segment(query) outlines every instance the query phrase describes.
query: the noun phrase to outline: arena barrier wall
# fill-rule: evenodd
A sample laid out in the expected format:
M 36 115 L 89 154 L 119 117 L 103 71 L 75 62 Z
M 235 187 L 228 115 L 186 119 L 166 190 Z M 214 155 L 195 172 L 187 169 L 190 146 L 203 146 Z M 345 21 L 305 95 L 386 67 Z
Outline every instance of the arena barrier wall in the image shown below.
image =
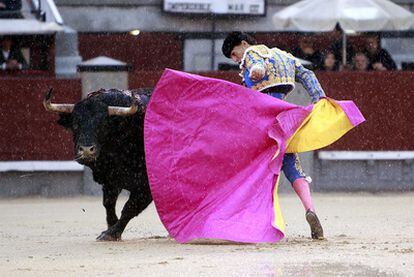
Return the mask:
M 80 100 L 81 94 L 81 84 L 80 79 L 57 79 L 53 77 L 46 77 L 32 78 L 28 77 L 20 78 L 10 78 L 0 79 L 0 129 L 1 133 L 0 138 L 0 160 L 4 161 L 13 160 L 19 161 L 26 160 L 73 160 L 73 146 L 71 133 L 55 123 L 58 118 L 56 114 L 46 112 L 42 104 L 43 98 L 49 88 L 53 88 L 55 96 L 52 101 L 74 103 Z
M 378 72 L 358 73 L 354 72 L 326 73 L 319 72 L 317 75 L 328 96 L 337 99 L 350 99 L 356 102 L 367 121 L 350 132 L 342 139 L 325 150 L 378 151 L 407 151 L 414 150 L 412 109 L 414 86 L 414 72 Z M 2 134 L 0 138 L 0 160 L 71 160 L 73 154 L 71 137 L 70 132 L 56 124 L 57 115 L 45 112 L 42 103 L 43 96 L 49 87 L 53 87 L 55 92 L 54 101 L 74 103 L 80 99 L 81 91 L 81 83 L 79 79 L 28 78 L 13 78 L 1 79 L 0 94 L 0 112 L 1 116 L 0 127 Z M 153 87 L 161 75 L 162 71 L 135 71 L 130 73 L 129 80 L 129 88 L 148 87 Z M 236 72 L 205 72 L 202 75 L 224 79 L 238 83 L 239 79 Z

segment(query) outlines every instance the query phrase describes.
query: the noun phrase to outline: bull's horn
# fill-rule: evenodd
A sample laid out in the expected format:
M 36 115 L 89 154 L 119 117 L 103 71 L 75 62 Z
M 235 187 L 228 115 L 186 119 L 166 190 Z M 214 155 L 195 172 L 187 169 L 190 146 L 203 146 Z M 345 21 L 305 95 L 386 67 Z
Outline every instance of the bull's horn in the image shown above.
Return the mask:
M 135 92 L 132 92 L 131 95 L 131 106 L 129 107 L 112 106 L 108 106 L 108 113 L 109 115 L 124 116 L 130 116 L 134 114 L 138 111 L 138 107 L 137 102 L 135 96 Z
M 54 89 L 50 88 L 43 101 L 43 105 L 47 111 L 59 113 L 72 113 L 72 112 L 74 108 L 74 104 L 55 104 L 51 103 L 51 99 L 53 94 L 52 92 L 53 90 Z

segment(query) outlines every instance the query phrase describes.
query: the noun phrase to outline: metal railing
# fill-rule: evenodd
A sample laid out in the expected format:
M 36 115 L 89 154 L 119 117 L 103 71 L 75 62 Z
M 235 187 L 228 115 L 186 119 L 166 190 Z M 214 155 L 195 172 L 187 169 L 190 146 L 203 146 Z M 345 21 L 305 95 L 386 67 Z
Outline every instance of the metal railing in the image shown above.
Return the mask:
M 61 25 L 63 25 L 64 22 L 60 14 L 54 1 L 52 0 L 29 0 L 30 3 L 32 8 L 32 13 L 34 13 L 35 14 L 37 19 L 46 22 L 55 22 Z

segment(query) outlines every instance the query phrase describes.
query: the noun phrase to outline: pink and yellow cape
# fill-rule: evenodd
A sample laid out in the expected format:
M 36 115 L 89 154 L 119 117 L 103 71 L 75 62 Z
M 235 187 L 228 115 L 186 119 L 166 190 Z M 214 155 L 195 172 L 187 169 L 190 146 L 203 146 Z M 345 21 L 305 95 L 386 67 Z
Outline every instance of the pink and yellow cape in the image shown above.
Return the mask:
M 163 223 L 173 238 L 182 243 L 201 238 L 221 239 L 248 243 L 275 242 L 283 238 L 285 226 L 279 206 L 277 190 L 280 171 L 284 153 L 303 152 L 318 149 L 334 142 L 355 126 L 365 120 L 352 101 L 337 101 L 326 98 L 313 105 L 302 107 L 279 100 L 269 96 L 226 81 L 170 70 L 166 70 L 157 84 L 146 111 L 144 135 L 147 169 L 151 190 L 157 210 Z

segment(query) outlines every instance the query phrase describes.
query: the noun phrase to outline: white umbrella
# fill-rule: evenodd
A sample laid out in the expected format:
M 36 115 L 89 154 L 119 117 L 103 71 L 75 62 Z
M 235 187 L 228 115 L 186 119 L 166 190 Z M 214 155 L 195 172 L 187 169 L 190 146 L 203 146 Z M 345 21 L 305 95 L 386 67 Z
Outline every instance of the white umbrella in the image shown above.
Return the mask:
M 332 31 L 338 23 L 344 32 L 344 38 L 343 49 L 346 49 L 345 33 L 352 32 L 409 30 L 414 24 L 414 14 L 407 10 L 388 0 L 304 0 L 287 7 L 276 13 L 273 17 L 273 22 L 277 30 L 283 30 L 313 32 L 321 32 Z M 346 56 L 343 54 L 343 60 L 346 61 Z

